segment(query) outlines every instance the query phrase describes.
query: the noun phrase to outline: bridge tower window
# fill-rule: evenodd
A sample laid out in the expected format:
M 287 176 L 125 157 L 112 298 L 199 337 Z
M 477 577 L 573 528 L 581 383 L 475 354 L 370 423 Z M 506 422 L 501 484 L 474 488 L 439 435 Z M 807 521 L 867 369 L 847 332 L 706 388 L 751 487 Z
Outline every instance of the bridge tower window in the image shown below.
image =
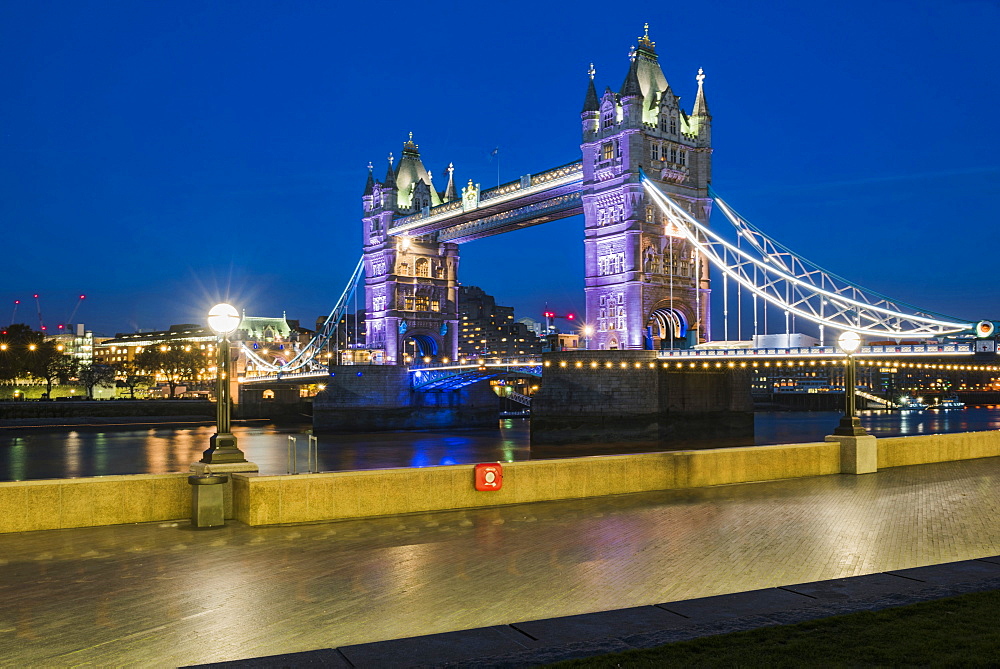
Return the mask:
M 415 275 L 419 277 L 429 277 L 430 274 L 429 269 L 429 263 L 428 259 L 424 258 L 419 258 L 415 264 Z
M 613 160 L 614 156 L 614 144 L 611 142 L 606 142 L 602 144 L 601 150 L 602 156 L 602 161 L 609 161 Z

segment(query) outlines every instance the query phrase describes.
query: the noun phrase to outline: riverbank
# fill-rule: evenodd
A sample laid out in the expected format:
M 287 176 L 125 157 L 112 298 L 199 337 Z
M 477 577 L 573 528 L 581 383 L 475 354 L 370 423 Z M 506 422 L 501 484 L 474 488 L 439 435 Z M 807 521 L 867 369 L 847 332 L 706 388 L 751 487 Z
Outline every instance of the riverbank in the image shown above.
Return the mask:
M 143 426 L 158 427 L 214 425 L 215 419 L 202 416 L 173 416 L 169 417 L 153 416 L 97 417 L 60 418 L 29 418 L 0 420 L 0 430 L 42 429 L 94 427 L 139 427 Z M 236 425 L 250 425 L 267 423 L 270 419 L 262 418 L 238 419 L 231 421 Z
M 170 426 L 175 425 L 202 425 L 213 424 L 216 418 L 216 404 L 210 400 L 180 399 L 129 400 L 112 400 L 24 401 L 0 402 L 0 430 L 14 428 L 18 429 L 89 426 L 140 425 Z M 311 420 L 309 406 L 291 405 L 271 405 L 250 407 L 234 406 L 234 423 L 269 421 L 295 424 Z

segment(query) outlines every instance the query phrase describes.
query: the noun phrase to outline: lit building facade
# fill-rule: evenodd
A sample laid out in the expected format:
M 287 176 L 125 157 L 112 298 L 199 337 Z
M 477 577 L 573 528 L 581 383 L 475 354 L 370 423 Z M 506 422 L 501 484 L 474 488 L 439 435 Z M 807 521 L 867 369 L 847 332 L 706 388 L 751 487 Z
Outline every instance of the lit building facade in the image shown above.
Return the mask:
M 487 356 L 492 357 L 508 357 L 537 354 L 542 350 L 537 335 L 523 323 L 515 321 L 513 307 L 500 306 L 496 304 L 495 298 L 476 286 L 464 286 L 459 289 L 459 309 L 461 321 L 459 340 L 459 357 Z
M 455 358 L 458 351 L 458 245 L 453 243 L 438 242 L 428 237 L 390 236 L 388 232 L 394 217 L 428 211 L 430 207 L 456 201 L 452 167 L 448 168 L 448 184 L 444 191 L 437 192 L 412 137 L 404 145 L 401 159 L 396 163 L 390 154 L 389 165 L 384 182 L 376 182 L 370 169 L 363 197 L 363 244 L 365 260 L 366 338 L 367 348 L 383 350 L 386 364 L 401 363 L 406 355 L 437 358 Z
M 661 214 L 640 183 L 640 169 L 664 192 L 696 219 L 707 224 L 712 207 L 707 188 L 711 178 L 711 118 L 703 88 L 704 75 L 699 71 L 695 101 L 690 114 L 682 109 L 658 62 L 658 56 L 647 32 L 632 49 L 628 73 L 618 93 L 608 88 L 598 97 L 592 68 L 582 113 L 583 201 L 585 222 L 586 322 L 594 328 L 589 347 L 597 349 L 642 349 L 675 347 L 710 340 L 710 288 L 708 263 Z
M 107 338 L 95 338 L 93 332 L 86 329 L 84 324 L 69 324 L 61 331 L 56 334 L 46 336 L 46 340 L 54 341 L 63 353 L 70 356 L 80 364 L 89 364 L 94 362 L 94 353 L 95 343 L 103 342 Z

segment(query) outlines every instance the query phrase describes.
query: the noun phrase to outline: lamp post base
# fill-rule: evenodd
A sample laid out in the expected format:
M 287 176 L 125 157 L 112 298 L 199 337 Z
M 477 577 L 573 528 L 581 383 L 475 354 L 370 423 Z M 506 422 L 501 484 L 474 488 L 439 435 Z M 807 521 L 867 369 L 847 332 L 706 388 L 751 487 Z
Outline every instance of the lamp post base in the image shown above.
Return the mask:
M 245 455 L 238 447 L 236 437 L 230 433 L 215 433 L 210 440 L 210 447 L 204 451 L 203 456 L 200 462 L 207 464 L 219 464 L 242 463 L 247 462 Z
M 834 430 L 833 434 L 840 436 L 868 436 L 867 431 L 861 426 L 859 417 L 851 417 L 845 416 L 841 418 L 840 423 Z

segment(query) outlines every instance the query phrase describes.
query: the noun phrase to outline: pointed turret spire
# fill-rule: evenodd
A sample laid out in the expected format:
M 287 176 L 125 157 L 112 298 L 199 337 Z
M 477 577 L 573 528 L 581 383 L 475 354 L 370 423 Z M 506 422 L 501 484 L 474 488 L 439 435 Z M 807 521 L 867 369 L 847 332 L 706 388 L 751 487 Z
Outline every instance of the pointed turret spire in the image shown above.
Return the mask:
M 696 78 L 698 85 L 698 89 L 696 98 L 692 112 L 693 116 L 711 117 L 709 111 L 703 88 L 703 82 L 705 78 L 704 72 L 702 68 L 699 68 Z
M 641 85 L 638 76 L 638 63 L 635 53 L 634 47 L 630 54 L 630 67 L 627 75 L 620 90 L 620 95 L 623 97 L 638 96 L 642 94 Z
M 388 167 L 386 176 L 383 185 L 388 188 L 395 188 L 396 184 L 395 173 L 393 167 L 394 158 L 392 153 L 390 152 L 388 159 Z
M 363 195 L 368 196 L 373 194 L 374 188 L 373 165 L 370 161 L 368 164 L 368 171 L 367 180 L 365 188 Z
M 448 183 L 443 196 L 443 202 L 449 202 L 456 199 L 456 193 L 453 174 L 454 172 L 454 168 L 453 163 L 450 162 L 446 170 L 448 174 Z
M 600 104 L 597 96 L 594 82 L 594 78 L 596 73 L 593 63 L 591 63 L 588 71 L 589 77 L 588 89 L 585 98 L 585 102 L 581 113 L 592 112 L 599 112 L 600 108 Z

